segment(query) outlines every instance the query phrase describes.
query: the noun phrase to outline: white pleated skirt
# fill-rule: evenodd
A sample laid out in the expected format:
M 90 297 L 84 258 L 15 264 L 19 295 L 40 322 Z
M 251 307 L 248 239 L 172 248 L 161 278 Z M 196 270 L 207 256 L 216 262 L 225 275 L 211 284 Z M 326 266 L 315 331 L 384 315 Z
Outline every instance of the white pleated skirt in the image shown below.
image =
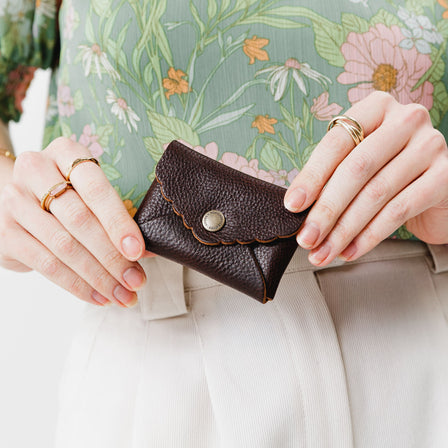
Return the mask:
M 447 448 L 448 441 L 448 246 L 431 246 L 418 242 L 387 240 L 356 262 L 335 261 L 328 268 L 320 269 L 308 264 L 306 251 L 298 248 L 282 280 L 275 300 L 264 305 L 203 275 L 160 257 L 142 260 L 149 282 L 139 294 L 139 305 L 129 310 L 116 307 L 98 308 L 87 304 L 78 332 L 74 338 L 59 387 L 59 415 L 55 448 L 203 448 L 392 447 Z

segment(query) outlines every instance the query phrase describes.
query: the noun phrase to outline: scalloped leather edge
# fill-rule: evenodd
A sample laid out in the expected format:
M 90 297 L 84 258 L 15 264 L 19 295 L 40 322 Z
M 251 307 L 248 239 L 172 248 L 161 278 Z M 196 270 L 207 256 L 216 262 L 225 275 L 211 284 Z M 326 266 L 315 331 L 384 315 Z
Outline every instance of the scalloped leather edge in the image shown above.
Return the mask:
M 285 239 L 290 238 L 298 233 L 299 229 L 289 235 L 278 235 L 273 238 L 269 240 L 262 240 L 255 238 L 249 241 L 243 241 L 235 240 L 231 242 L 226 242 L 221 240 L 215 243 L 206 242 L 200 239 L 196 234 L 192 226 L 188 225 L 183 214 L 179 212 L 176 208 L 173 200 L 167 197 L 164 191 L 162 181 L 155 175 L 156 180 L 160 186 L 160 190 L 162 195 L 164 199 L 170 203 L 173 209 L 174 213 L 182 218 L 183 223 L 185 227 L 191 231 L 193 235 L 197 240 L 203 244 L 211 246 L 215 246 L 220 244 L 227 245 L 231 245 L 236 243 L 244 245 L 249 244 L 256 242 L 263 243 L 269 243 L 274 241 L 278 239 Z

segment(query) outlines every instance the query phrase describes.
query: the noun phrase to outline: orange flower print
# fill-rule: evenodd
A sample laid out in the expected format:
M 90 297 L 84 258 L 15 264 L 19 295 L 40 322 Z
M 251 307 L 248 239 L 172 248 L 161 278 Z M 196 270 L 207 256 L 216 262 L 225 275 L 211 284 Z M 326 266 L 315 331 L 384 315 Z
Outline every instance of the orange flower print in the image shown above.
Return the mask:
M 448 19 L 448 1 L 446 0 L 438 0 L 438 3 L 443 7 L 446 9 L 443 13 L 442 17 L 445 19 Z
M 183 77 L 188 76 L 181 70 L 175 70 L 172 66 L 168 71 L 168 78 L 163 78 L 163 87 L 167 90 L 165 93 L 166 98 L 169 99 L 171 95 L 185 93 L 189 92 L 189 87 L 188 83 Z
M 252 123 L 252 127 L 257 127 L 260 134 L 261 133 L 267 132 L 275 135 L 275 131 L 272 125 L 278 123 L 277 119 L 273 118 L 269 118 L 268 114 L 264 115 L 266 116 L 258 115 L 257 115 L 255 119 Z
M 123 201 L 123 202 L 129 214 L 132 218 L 134 217 L 137 211 L 137 210 L 136 206 L 135 208 L 133 202 L 129 199 L 127 199 Z
M 264 38 L 259 38 L 255 35 L 250 39 L 246 39 L 244 42 L 243 50 L 246 55 L 250 58 L 249 64 L 254 64 L 256 58 L 261 61 L 268 61 L 269 59 L 268 53 L 264 50 L 261 49 L 266 46 L 269 42 L 269 40 Z

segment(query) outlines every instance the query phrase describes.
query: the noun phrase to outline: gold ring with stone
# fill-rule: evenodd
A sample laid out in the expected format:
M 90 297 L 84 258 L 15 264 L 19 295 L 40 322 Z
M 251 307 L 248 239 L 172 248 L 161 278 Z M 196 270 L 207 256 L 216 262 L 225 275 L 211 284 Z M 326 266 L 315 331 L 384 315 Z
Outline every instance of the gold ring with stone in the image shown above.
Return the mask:
M 43 196 L 41 200 L 41 205 L 42 209 L 46 211 L 51 213 L 50 209 L 49 209 L 51 201 L 55 198 L 61 195 L 69 189 L 73 188 L 70 182 L 66 181 L 62 181 L 52 186 Z
M 364 137 L 364 131 L 361 125 L 357 120 L 352 117 L 345 115 L 341 115 L 333 118 L 328 124 L 327 131 L 331 130 L 333 127 L 338 125 L 344 127 L 352 138 L 356 146 L 363 141 Z
M 79 158 L 75 160 L 72 164 L 65 177 L 66 181 L 69 182 L 70 182 L 70 176 L 74 168 L 80 164 L 86 162 L 92 162 L 99 166 L 100 166 L 100 164 L 98 160 L 92 157 L 93 158 Z

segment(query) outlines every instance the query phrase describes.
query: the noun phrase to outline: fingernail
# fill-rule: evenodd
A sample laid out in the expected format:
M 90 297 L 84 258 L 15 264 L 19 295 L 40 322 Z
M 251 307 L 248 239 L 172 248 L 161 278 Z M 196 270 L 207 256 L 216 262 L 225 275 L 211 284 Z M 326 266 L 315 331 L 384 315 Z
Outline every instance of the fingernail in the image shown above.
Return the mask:
M 330 254 L 331 248 L 331 244 L 328 242 L 326 242 L 315 252 L 310 253 L 309 257 L 309 261 L 313 263 L 314 264 L 319 264 L 325 260 L 328 256 Z
M 287 209 L 292 212 L 299 212 L 304 203 L 306 199 L 306 192 L 301 188 L 298 187 L 288 191 L 285 196 L 284 204 Z
M 107 298 L 103 296 L 99 293 L 97 291 L 93 291 L 92 293 L 92 297 L 95 301 L 104 306 L 110 305 L 112 304 Z
M 344 249 L 338 257 L 339 258 L 345 261 L 349 261 L 350 258 L 354 256 L 357 250 L 356 245 L 352 242 Z
M 304 228 L 300 231 L 296 238 L 299 245 L 306 249 L 311 248 L 315 244 L 318 239 L 320 234 L 320 229 L 314 222 L 310 222 L 305 224 Z
M 138 299 L 136 294 L 126 289 L 122 286 L 121 285 L 117 285 L 114 290 L 114 297 L 128 308 L 134 306 L 137 302 Z
M 141 244 L 135 237 L 131 236 L 128 236 L 123 239 L 122 244 L 122 249 L 125 256 L 131 259 L 137 259 L 140 255 L 143 250 L 143 248 Z
M 134 290 L 138 289 L 143 286 L 146 280 L 145 275 L 138 269 L 134 267 L 132 267 L 125 271 L 123 275 L 123 278 L 128 285 Z

